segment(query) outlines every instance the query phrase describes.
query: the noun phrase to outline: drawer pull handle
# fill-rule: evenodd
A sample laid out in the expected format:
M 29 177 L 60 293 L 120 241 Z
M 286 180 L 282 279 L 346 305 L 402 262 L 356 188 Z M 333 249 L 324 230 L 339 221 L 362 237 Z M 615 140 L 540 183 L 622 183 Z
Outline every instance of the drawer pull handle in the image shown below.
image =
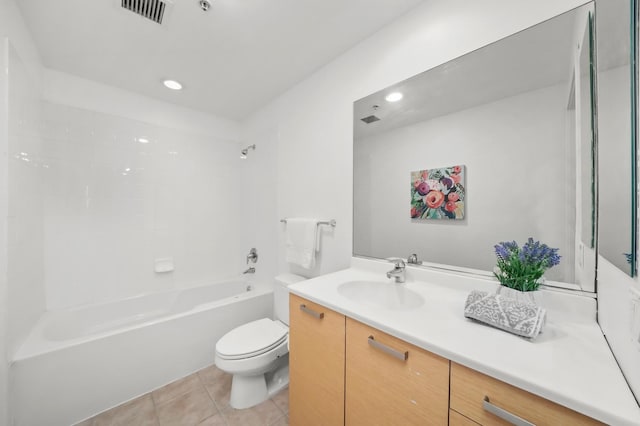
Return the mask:
M 374 348 L 378 349 L 402 361 L 406 361 L 408 358 L 408 351 L 402 352 L 392 348 L 379 342 L 374 339 L 372 335 L 368 337 L 368 344 Z
M 485 396 L 483 402 L 483 409 L 488 412 L 508 422 L 513 425 L 518 426 L 535 426 L 534 424 L 527 421 L 491 403 L 488 396 Z
M 300 310 L 318 319 L 323 319 L 324 317 L 324 313 L 320 312 L 317 312 L 309 308 L 304 304 L 301 304 L 300 306 Z

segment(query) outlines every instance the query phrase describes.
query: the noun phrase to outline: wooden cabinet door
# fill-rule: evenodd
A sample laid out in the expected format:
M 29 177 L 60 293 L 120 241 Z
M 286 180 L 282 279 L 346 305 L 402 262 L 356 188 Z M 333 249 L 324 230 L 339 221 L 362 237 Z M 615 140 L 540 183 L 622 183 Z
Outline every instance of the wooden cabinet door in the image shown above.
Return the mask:
M 479 426 L 479 424 L 469 419 L 453 410 L 449 410 L 449 426 Z
M 545 399 L 458 364 L 452 362 L 451 371 L 451 408 L 478 423 L 484 425 L 509 425 L 513 423 L 498 416 L 486 408 L 484 402 L 486 397 L 487 402 L 501 411 L 518 417 L 536 425 L 603 425 L 600 422 Z
M 347 317 L 346 324 L 346 378 L 345 417 L 347 426 L 364 425 L 448 425 L 449 361 Z
M 290 351 L 289 420 L 291 426 L 344 426 L 344 379 L 345 357 L 345 316 L 292 294 L 290 294 L 290 324 L 289 339 Z

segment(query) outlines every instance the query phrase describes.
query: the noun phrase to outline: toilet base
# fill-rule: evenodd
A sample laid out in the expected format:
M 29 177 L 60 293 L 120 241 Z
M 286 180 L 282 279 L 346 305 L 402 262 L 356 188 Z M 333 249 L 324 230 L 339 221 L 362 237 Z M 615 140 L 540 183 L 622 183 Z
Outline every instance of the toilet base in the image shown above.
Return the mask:
M 233 374 L 230 398 L 230 407 L 237 409 L 245 409 L 260 404 L 286 387 L 289 382 L 289 377 L 288 354 L 278 359 L 278 365 L 276 369 L 263 374 L 247 376 L 238 374 Z

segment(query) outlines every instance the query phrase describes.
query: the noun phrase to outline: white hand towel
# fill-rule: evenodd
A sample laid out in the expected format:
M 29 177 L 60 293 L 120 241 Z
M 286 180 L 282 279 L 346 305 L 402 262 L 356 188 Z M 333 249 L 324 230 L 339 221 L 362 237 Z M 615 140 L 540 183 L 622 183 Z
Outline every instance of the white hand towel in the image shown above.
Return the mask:
M 286 261 L 300 266 L 307 269 L 311 269 L 315 264 L 315 256 L 317 249 L 318 219 L 296 218 L 292 218 L 286 220 Z

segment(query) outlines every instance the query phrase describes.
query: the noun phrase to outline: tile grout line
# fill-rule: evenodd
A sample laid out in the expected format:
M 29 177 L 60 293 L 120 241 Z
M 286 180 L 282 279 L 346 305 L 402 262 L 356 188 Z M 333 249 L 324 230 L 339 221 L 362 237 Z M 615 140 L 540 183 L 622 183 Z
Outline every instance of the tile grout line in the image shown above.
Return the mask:
M 161 426 L 157 408 L 157 405 L 155 399 L 153 395 L 153 391 L 148 393 L 152 402 L 154 410 L 154 412 L 156 420 L 158 426 Z
M 199 422 L 199 424 L 210 418 L 211 418 L 217 415 L 221 418 L 225 425 L 229 425 L 225 417 L 219 407 L 217 403 L 211 394 L 208 388 L 203 381 L 199 373 L 203 370 L 198 370 L 195 374 L 197 377 L 200 384 L 204 390 L 206 394 L 216 410 L 216 413 L 206 418 Z
M 202 381 L 202 379 L 199 374 L 201 370 L 197 372 L 198 377 L 202 383 L 205 390 L 207 394 L 212 401 L 220 416 L 223 420 L 226 426 L 228 423 L 222 409 L 218 404 L 218 403 L 209 390 L 209 389 Z
M 288 415 L 283 413 L 283 415 L 279 417 L 275 420 L 272 422 L 271 422 L 269 426 L 272 426 L 280 422 L 283 418 L 288 417 L 286 416 Z

